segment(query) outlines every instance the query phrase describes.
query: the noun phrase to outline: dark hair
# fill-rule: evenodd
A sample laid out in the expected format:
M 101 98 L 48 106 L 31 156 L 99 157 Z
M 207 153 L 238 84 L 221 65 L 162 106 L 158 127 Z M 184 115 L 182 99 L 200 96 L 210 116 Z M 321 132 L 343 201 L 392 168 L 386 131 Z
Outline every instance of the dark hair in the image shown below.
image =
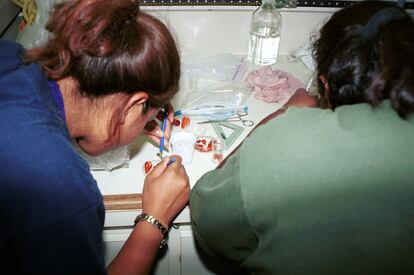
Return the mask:
M 79 92 L 83 95 L 91 97 L 98 97 L 120 92 L 131 94 L 137 91 L 146 91 L 149 95 L 148 103 L 153 106 L 160 107 L 169 101 L 177 93 L 180 75 L 180 63 L 179 54 L 174 39 L 166 26 L 154 17 L 140 10 L 138 1 L 130 0 L 79 0 L 64 2 L 56 5 L 46 27 L 53 35 L 43 47 L 27 50 L 27 60 L 39 62 L 49 78 L 57 80 L 69 76 L 73 77 L 78 82 Z
M 318 75 L 326 75 L 330 89 L 329 100 L 333 108 L 347 104 L 361 103 L 365 102 L 375 106 L 379 104 L 386 99 L 390 99 L 392 106 L 401 117 L 405 118 L 414 112 L 414 23 L 411 17 L 402 9 L 390 3 L 373 1 L 365 1 L 353 5 L 336 12 L 321 29 L 319 39 L 315 42 L 313 53 L 316 59 Z M 323 96 L 324 90 L 320 82 L 320 92 Z

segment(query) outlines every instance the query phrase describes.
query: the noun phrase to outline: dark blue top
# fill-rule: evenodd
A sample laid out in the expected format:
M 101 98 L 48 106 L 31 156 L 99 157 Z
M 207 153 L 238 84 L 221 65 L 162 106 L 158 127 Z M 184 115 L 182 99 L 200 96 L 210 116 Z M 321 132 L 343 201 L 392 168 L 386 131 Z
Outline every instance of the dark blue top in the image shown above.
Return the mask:
M 19 44 L 0 40 L 0 269 L 2 274 L 105 274 L 105 268 L 103 256 L 102 235 L 104 219 L 104 208 L 102 198 L 96 183 L 91 174 L 87 162 L 78 155 L 72 144 L 64 119 L 59 113 L 58 106 L 48 86 L 48 80 L 37 63 L 24 65 L 21 60 L 24 50 Z

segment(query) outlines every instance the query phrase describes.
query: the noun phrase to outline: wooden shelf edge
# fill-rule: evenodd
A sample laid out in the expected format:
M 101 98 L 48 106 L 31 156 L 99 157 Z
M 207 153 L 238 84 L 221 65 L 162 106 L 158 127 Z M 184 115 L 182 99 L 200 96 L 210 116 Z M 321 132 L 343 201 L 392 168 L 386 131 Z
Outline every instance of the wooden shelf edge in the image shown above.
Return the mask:
M 142 194 L 138 193 L 134 194 L 127 194 L 107 195 L 103 195 L 103 199 L 106 211 L 110 211 L 131 210 L 141 210 L 142 208 Z

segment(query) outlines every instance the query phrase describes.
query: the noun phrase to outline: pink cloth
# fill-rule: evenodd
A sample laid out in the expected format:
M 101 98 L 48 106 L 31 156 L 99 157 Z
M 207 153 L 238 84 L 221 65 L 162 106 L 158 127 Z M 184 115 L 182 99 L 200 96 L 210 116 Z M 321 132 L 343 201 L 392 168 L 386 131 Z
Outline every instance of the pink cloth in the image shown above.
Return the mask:
M 276 102 L 282 105 L 286 103 L 296 90 L 300 88 L 305 88 L 304 84 L 290 74 L 286 72 L 279 70 L 273 69 L 269 66 L 265 66 L 255 71 L 250 72 L 246 77 L 245 81 L 252 87 L 256 98 L 263 100 L 267 102 Z

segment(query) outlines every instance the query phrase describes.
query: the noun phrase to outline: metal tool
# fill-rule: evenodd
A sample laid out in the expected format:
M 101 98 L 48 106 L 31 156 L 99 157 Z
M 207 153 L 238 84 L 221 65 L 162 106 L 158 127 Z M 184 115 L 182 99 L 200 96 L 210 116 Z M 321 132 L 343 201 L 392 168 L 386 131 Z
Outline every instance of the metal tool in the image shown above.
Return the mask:
M 245 126 L 246 126 L 250 127 L 254 125 L 254 121 L 245 119 L 243 117 L 248 115 L 248 112 L 246 111 L 239 111 L 241 112 L 237 112 L 236 116 L 230 117 L 226 119 L 222 120 L 212 120 L 201 122 L 200 123 L 200 124 L 211 123 L 224 122 L 222 121 L 231 122 L 240 122 Z

